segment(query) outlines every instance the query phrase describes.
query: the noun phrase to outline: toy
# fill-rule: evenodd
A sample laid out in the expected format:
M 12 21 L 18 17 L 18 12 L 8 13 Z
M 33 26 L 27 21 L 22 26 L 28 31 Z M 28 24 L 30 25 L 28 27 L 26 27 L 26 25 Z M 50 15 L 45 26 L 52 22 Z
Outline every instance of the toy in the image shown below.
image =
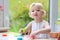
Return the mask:
M 23 33 L 27 32 L 26 31 L 26 28 L 23 28 Z
M 17 40 L 23 40 L 23 36 L 22 35 L 18 35 L 20 36 L 17 36 Z
M 21 34 L 21 35 L 25 35 L 26 31 L 26 28 L 23 28 Z
M 4 33 L 3 32 L 1 39 L 4 40 L 8 40 L 8 34 Z

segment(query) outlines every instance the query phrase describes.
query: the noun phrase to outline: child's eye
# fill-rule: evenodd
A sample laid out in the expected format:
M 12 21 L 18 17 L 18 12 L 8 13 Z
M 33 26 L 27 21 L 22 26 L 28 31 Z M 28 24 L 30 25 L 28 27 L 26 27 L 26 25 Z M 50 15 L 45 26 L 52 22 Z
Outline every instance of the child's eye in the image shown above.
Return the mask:
M 34 10 L 31 11 L 34 12 Z
M 39 11 L 41 10 L 36 10 Z

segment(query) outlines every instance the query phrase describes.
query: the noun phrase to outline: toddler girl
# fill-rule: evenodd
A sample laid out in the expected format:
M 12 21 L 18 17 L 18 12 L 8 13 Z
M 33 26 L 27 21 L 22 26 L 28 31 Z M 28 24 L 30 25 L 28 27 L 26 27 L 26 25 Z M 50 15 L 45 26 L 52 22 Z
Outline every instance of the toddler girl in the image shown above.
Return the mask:
M 30 32 L 29 36 L 30 35 L 31 36 L 35 36 L 37 38 L 48 38 L 48 35 L 50 31 L 50 29 L 49 25 L 47 21 L 43 20 L 43 16 L 44 17 L 46 13 L 44 9 L 43 10 L 43 5 L 40 3 L 32 3 L 30 6 L 29 12 L 29 16 L 35 20 L 32 20 L 26 27 L 26 32 Z M 20 31 L 21 33 L 21 30 Z

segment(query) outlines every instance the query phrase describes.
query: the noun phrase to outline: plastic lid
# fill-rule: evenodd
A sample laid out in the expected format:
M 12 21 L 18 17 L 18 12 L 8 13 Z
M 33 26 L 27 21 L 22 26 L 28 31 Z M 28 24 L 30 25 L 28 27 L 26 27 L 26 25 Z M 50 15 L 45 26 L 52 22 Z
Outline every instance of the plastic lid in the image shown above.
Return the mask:
M 2 36 L 7 36 L 7 34 L 2 34 Z

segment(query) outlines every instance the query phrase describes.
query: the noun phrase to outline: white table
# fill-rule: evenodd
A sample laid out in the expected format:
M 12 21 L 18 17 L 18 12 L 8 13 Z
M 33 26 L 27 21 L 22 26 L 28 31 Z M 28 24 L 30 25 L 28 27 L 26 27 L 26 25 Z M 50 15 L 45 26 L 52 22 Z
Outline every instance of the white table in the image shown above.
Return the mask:
M 6 34 L 4 33 L 0 33 L 0 40 L 17 40 L 17 37 L 13 36 L 16 34 L 14 33 L 6 33 L 7 35 L 7 37 L 2 37 L 2 34 Z M 51 39 L 32 39 L 35 40 L 56 40 L 58 39 L 54 39 L 50 38 Z M 26 35 L 25 36 L 27 39 Z M 24 40 L 25 40 L 25 39 L 24 38 Z M 30 40 L 30 39 L 29 38 L 29 40 Z

